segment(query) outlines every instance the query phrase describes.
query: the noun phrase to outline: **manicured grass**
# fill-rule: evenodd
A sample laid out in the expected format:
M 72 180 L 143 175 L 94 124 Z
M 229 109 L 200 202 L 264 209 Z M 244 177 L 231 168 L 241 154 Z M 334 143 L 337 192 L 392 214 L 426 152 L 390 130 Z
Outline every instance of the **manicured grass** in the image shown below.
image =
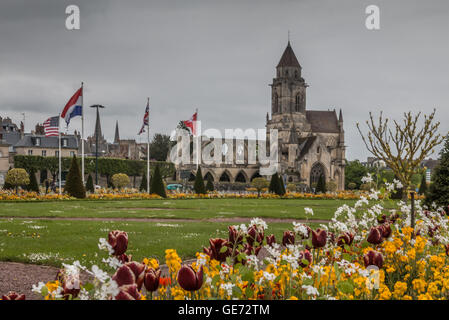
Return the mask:
M 94 221 L 52 220 L 14 219 L 0 219 L 0 260 L 52 265 L 59 267 L 63 263 L 70 263 L 77 259 L 83 264 L 89 266 L 95 264 L 100 265 L 102 259 L 107 257 L 107 253 L 98 249 L 98 238 L 107 238 L 108 231 L 117 229 L 125 231 L 129 234 L 129 245 L 127 253 L 132 254 L 134 260 L 140 261 L 145 257 L 155 257 L 164 263 L 165 249 L 176 249 L 178 253 L 183 259 L 195 257 L 195 252 L 202 252 L 202 246 L 208 246 L 208 239 L 212 237 L 227 237 L 229 223 L 206 223 L 198 221 L 186 222 L 169 222 L 163 223 L 141 222 Z M 279 241 L 282 237 L 283 230 L 292 229 L 291 223 L 271 223 L 266 234 L 274 233 Z
M 355 200 L 314 200 L 292 199 L 192 199 L 190 200 L 156 200 L 92 201 L 57 201 L 35 202 L 12 202 L 0 203 L 0 217 L 97 217 L 120 218 L 124 217 L 133 218 L 158 218 L 199 219 L 245 217 L 280 218 L 305 219 L 304 208 L 309 206 L 316 213 L 312 219 L 330 219 L 333 215 L 336 208 L 344 204 L 353 205 Z

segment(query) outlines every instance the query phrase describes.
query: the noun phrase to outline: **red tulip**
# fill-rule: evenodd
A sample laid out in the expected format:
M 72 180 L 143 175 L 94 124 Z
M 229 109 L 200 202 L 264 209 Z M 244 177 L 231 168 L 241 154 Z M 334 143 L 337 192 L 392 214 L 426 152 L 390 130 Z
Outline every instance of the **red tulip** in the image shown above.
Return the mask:
M 230 226 L 228 227 L 229 231 L 229 241 L 232 245 L 237 247 L 238 245 L 242 244 L 243 240 L 243 235 L 239 235 L 239 233 L 235 227 L 234 226 Z
M 352 243 L 354 237 L 352 233 L 348 232 L 343 232 L 337 239 L 337 245 L 341 247 L 345 247 L 343 246 L 346 245 L 350 246 Z
M 272 235 L 266 237 L 267 243 L 267 245 L 271 246 L 275 243 L 276 243 L 275 237 L 273 233 Z
M 115 257 L 120 261 L 120 262 L 124 264 L 124 263 L 131 262 L 132 260 L 132 255 L 123 254 Z
M 114 230 L 108 233 L 108 241 L 114 250 L 114 255 L 119 256 L 120 256 L 126 252 L 128 244 L 128 236 L 126 232 L 117 230 Z
M 161 271 L 159 268 L 156 270 L 152 268 L 148 268 L 145 273 L 144 280 L 144 285 L 147 291 L 150 292 L 156 291 L 158 288 L 160 279 Z
M 289 245 L 294 245 L 295 241 L 295 234 L 291 231 L 286 230 L 288 231 L 284 231 L 282 242 L 283 247 L 284 246 Z
M 391 228 L 389 223 L 385 223 L 381 225 L 380 224 L 380 229 L 383 238 L 389 238 L 392 232 Z
M 387 218 L 385 214 L 383 214 L 383 215 L 377 218 L 378 223 L 381 224 L 385 223 L 387 219 Z
M 381 253 L 376 251 L 370 250 L 364 256 L 364 261 L 365 267 L 367 267 L 371 265 L 377 266 L 378 268 L 382 268 L 383 262 L 383 257 Z
M 255 242 L 256 242 L 260 245 L 263 241 L 264 237 L 264 233 L 263 231 L 259 231 L 255 225 L 252 225 L 248 230 L 247 242 L 252 246 L 254 243 Z
M 213 259 L 223 262 L 225 261 L 227 257 L 231 255 L 231 248 L 229 248 L 230 244 L 227 240 L 218 238 L 214 238 L 216 239 L 209 239 L 210 247 L 209 249 L 203 249 L 203 251 L 207 254 Z M 222 247 L 226 247 L 226 251 L 222 252 Z
M 301 252 L 300 251 L 299 258 L 299 265 L 303 268 L 305 268 L 307 266 L 311 265 L 312 261 L 312 255 L 309 250 L 305 250 Z M 308 262 L 308 264 L 305 264 L 303 260 L 307 260 Z
M 379 228 L 375 227 L 372 227 L 370 230 L 369 235 L 368 233 L 367 241 L 372 244 L 379 244 L 383 242 L 382 233 L 382 232 Z
M 318 248 L 323 247 L 326 245 L 327 238 L 327 234 L 326 230 L 325 230 L 318 228 L 316 231 L 312 230 L 312 244 L 314 248 Z
M 15 292 L 14 291 L 10 291 L 7 295 L 3 295 L 2 298 L 2 300 L 25 300 L 25 295 L 23 294 L 18 294 Z
M 119 294 L 114 298 L 117 300 L 139 300 L 141 299 L 141 295 L 139 292 L 136 284 L 129 284 L 131 285 L 126 285 L 122 286 L 119 288 L 120 290 Z
M 142 286 L 144 280 L 146 265 L 134 261 L 125 264 L 119 268 L 113 276 L 112 279 L 117 282 L 119 287 L 133 284 L 137 285 L 138 290 L 140 290 Z
M 184 264 L 178 272 L 178 277 L 177 277 L 179 285 L 185 290 L 190 291 L 195 291 L 200 289 L 203 283 L 203 267 L 201 266 L 199 271 L 195 273 L 195 271 L 191 265 L 186 266 Z

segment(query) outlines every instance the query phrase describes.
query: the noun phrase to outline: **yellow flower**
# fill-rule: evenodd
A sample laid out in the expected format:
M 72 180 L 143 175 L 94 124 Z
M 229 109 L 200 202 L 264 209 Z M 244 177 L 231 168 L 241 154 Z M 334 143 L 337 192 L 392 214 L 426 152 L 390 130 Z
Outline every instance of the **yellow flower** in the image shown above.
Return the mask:
M 433 300 L 431 294 L 430 296 L 427 292 L 426 294 L 422 294 L 418 296 L 418 300 Z
M 380 300 L 389 300 L 391 297 L 391 293 L 388 287 L 384 286 L 383 285 L 379 291 L 380 293 Z
M 399 281 L 394 285 L 394 289 L 393 294 L 396 298 L 399 298 L 403 296 L 407 289 L 407 283 Z
M 420 279 L 415 279 L 412 281 L 413 289 L 418 291 L 418 293 L 422 293 L 425 292 L 426 286 L 426 282 L 424 280 Z
M 298 300 L 298 298 L 296 296 L 292 296 L 288 299 L 286 300 Z

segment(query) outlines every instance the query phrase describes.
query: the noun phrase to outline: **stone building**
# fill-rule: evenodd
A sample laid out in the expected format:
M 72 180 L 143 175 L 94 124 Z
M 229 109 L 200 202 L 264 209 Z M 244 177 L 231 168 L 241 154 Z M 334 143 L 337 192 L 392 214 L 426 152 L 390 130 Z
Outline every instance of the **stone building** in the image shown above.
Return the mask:
M 270 129 L 278 129 L 279 145 L 278 155 L 279 164 L 278 171 L 286 183 L 297 183 L 306 188 L 314 187 L 322 174 L 327 182 L 334 181 L 338 190 L 344 190 L 345 162 L 345 154 L 343 120 L 342 110 L 337 117 L 335 109 L 326 111 L 316 110 L 306 110 L 306 91 L 308 86 L 302 75 L 302 69 L 289 42 L 276 68 L 276 76 L 271 83 L 271 118 L 269 113 L 266 118 L 267 140 Z M 214 181 L 249 182 L 256 177 L 260 176 L 259 165 L 230 164 L 212 165 L 202 165 L 202 171 L 205 177 L 209 177 Z M 191 170 L 193 179 L 196 165 L 181 165 L 177 167 L 178 179 L 181 172 Z M 234 155 L 240 152 L 245 152 L 245 159 L 247 155 L 246 148 L 248 141 L 244 141 L 242 150 L 234 150 Z M 202 142 L 203 148 L 206 143 Z

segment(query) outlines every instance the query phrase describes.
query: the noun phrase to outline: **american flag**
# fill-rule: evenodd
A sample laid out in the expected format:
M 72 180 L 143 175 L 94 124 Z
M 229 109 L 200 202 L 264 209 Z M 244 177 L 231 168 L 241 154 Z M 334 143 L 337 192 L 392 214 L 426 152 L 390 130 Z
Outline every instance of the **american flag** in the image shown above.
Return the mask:
M 49 118 L 43 123 L 46 138 L 47 137 L 52 136 L 58 136 L 59 134 L 59 117 L 57 116 Z
M 149 98 L 147 104 L 145 111 L 143 122 L 143 124 L 138 134 L 138 135 L 142 134 L 145 130 L 145 126 L 149 126 Z

